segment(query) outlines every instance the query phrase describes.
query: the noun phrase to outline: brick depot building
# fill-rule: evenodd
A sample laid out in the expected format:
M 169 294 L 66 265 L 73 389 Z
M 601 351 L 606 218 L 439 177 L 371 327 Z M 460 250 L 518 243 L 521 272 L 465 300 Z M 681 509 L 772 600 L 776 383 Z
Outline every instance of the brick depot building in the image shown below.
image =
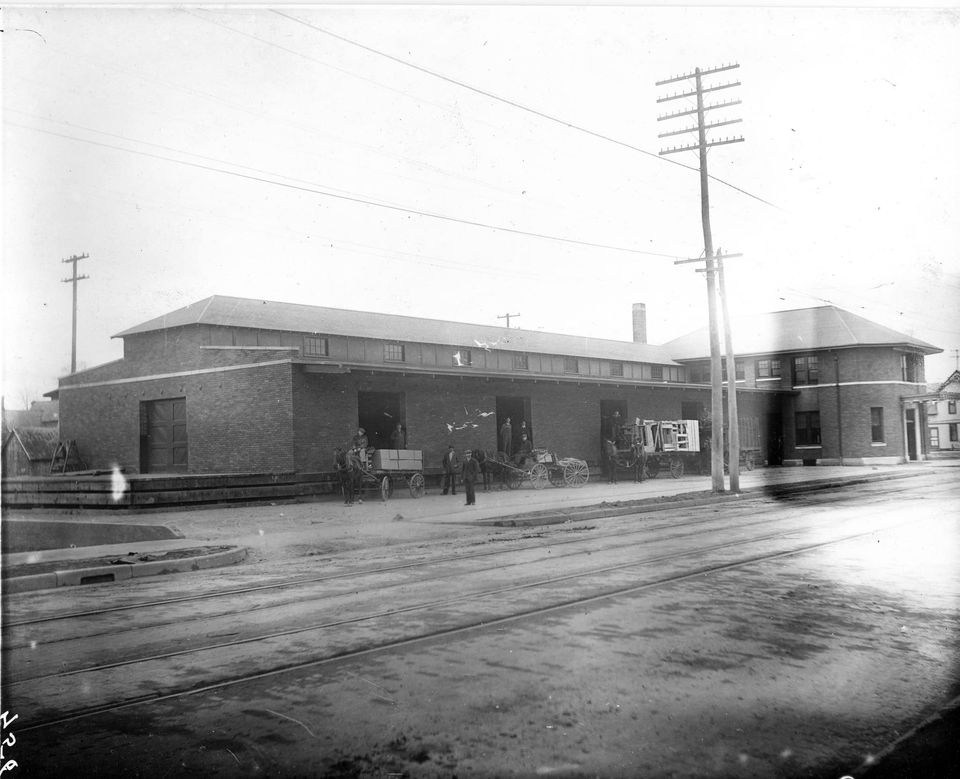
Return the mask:
M 399 422 L 407 435 L 406 448 L 423 450 L 425 470 L 436 471 L 448 445 L 497 451 L 497 432 L 507 417 L 530 428 L 534 446 L 597 463 L 602 433 L 614 411 L 629 419 L 702 419 L 711 402 L 704 333 L 694 333 L 660 347 L 645 343 L 645 310 L 634 306 L 634 342 L 627 342 L 231 297 L 214 296 L 122 332 L 124 358 L 61 378 L 59 385 L 61 440 L 76 440 L 88 468 L 125 467 L 129 472 L 166 473 L 318 472 L 331 470 L 333 448 L 348 443 L 358 426 L 365 428 L 371 446 L 388 449 L 390 433 Z M 917 425 L 922 404 L 909 399 L 923 391 L 923 355 L 941 350 L 830 306 L 771 314 L 757 326 L 734 331 L 738 354 L 736 382 L 742 441 L 772 463 L 899 462 L 924 456 Z

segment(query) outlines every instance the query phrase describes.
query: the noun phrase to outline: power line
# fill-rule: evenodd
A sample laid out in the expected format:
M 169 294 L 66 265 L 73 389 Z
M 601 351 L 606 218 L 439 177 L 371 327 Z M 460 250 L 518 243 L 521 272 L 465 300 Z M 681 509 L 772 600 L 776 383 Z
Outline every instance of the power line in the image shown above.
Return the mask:
M 673 160 L 663 158 L 657 154 L 614 138 L 542 112 L 538 110 L 460 81 L 337 34 L 277 9 L 271 9 L 273 13 L 341 41 L 447 82 L 547 120 L 640 153 L 661 161 L 670 163 L 698 173 L 698 168 Z M 710 174 L 709 178 L 740 193 L 779 210 L 778 206 L 731 183 Z
M 219 173 L 257 182 L 337 199 L 445 221 L 463 224 L 480 228 L 601 249 L 666 258 L 677 259 L 679 255 L 660 253 L 563 237 L 523 230 L 414 209 L 407 207 L 373 201 L 359 196 L 342 194 L 323 190 L 312 187 L 293 184 L 184 160 L 89 139 L 8 121 L 8 125 L 88 144 L 170 162 L 202 170 Z M 132 139 L 126 139 L 134 143 L 139 142 Z M 179 152 L 187 155 L 191 152 Z

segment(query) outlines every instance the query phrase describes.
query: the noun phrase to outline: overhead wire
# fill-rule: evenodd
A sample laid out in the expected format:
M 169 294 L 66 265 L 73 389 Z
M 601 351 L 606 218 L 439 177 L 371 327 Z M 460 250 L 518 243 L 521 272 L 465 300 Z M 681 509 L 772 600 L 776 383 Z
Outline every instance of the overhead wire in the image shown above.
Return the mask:
M 174 163 L 193 168 L 228 175 L 247 180 L 355 203 L 367 205 L 409 214 L 467 225 L 485 229 L 607 250 L 673 259 L 680 259 L 681 255 L 655 252 L 552 235 L 492 224 L 371 200 L 354 194 L 344 194 L 320 189 L 315 187 L 294 184 L 163 155 L 57 132 L 15 122 L 7 121 L 8 125 L 74 141 Z M 125 139 L 132 143 L 139 143 L 134 139 Z M 188 156 L 191 152 L 179 152 Z
M 274 14 L 356 47 L 481 95 L 577 131 L 651 157 L 660 161 L 675 165 L 699 173 L 699 168 L 682 163 L 585 127 L 551 115 L 518 102 L 479 88 L 374 48 L 328 30 L 277 9 L 270 9 Z M 783 210 L 773 203 L 709 173 L 709 178 L 744 195 L 778 210 Z

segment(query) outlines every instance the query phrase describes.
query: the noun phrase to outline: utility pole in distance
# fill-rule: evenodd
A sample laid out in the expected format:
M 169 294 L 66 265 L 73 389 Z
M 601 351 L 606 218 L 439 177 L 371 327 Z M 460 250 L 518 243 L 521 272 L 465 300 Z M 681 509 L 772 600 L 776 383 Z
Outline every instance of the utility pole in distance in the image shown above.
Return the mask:
M 71 373 L 76 373 L 76 355 L 77 333 L 77 285 L 78 281 L 89 278 L 87 275 L 77 276 L 77 262 L 82 259 L 87 259 L 90 255 L 85 254 L 81 255 L 75 255 L 61 261 L 64 263 L 72 263 L 73 267 L 73 274 L 71 278 L 61 279 L 65 283 L 72 283 L 73 287 L 72 330 Z
M 694 132 L 698 133 L 698 143 L 661 150 L 660 155 L 698 150 L 700 165 L 701 211 L 706 269 L 710 339 L 711 377 L 711 458 L 712 492 L 724 493 L 723 436 L 723 396 L 719 333 L 717 317 L 717 279 L 709 211 L 709 199 L 707 161 L 707 149 L 712 146 L 744 141 L 742 137 L 707 142 L 706 130 L 740 122 L 740 118 L 705 124 L 705 112 L 739 104 L 739 99 L 704 106 L 703 93 L 739 86 L 739 82 L 703 87 L 702 77 L 737 68 L 737 63 L 704 70 L 697 68 L 693 72 L 656 82 L 658 86 L 694 79 L 694 89 L 660 98 L 658 103 L 679 99 L 696 98 L 696 107 L 659 116 L 658 122 L 695 114 L 698 120 L 695 126 L 659 134 L 660 138 Z M 731 476 L 736 471 L 739 455 L 730 452 Z M 735 374 L 731 378 L 731 396 L 735 398 Z
M 506 319 L 506 327 L 509 328 L 510 326 L 510 317 L 518 317 L 522 314 L 518 313 L 514 314 L 507 313 L 504 315 L 498 315 L 497 318 L 500 319 Z

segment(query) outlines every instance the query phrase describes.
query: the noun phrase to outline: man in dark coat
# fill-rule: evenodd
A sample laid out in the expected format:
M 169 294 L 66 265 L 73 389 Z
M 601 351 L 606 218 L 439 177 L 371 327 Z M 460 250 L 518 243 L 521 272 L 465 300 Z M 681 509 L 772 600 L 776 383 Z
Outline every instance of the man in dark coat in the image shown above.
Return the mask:
M 472 455 L 478 464 L 482 478 L 484 492 L 489 490 L 491 478 L 491 466 L 488 462 L 486 452 L 482 449 L 477 449 L 473 451 Z
M 448 490 L 454 495 L 456 495 L 456 478 L 461 469 L 461 464 L 460 459 L 455 450 L 453 445 L 449 445 L 448 450 L 443 459 L 443 468 L 444 474 L 443 478 L 442 495 L 448 494 Z
M 392 430 L 390 439 L 391 443 L 391 448 L 395 450 L 401 450 L 406 449 L 406 436 L 401 423 L 398 422 L 393 432 Z
M 335 469 L 340 485 L 341 491 L 344 497 L 344 505 L 353 505 L 354 497 L 354 488 L 350 462 L 348 456 L 341 447 L 337 447 L 335 451 Z
M 466 495 L 466 506 L 475 505 L 476 500 L 475 495 L 475 484 L 480 474 L 480 468 L 479 463 L 472 457 L 470 449 L 465 452 L 465 460 L 463 466 L 463 479 Z
M 509 416 L 501 427 L 499 433 L 499 437 L 500 451 L 504 452 L 509 457 L 512 453 L 513 447 L 512 445 L 513 439 L 511 420 Z

